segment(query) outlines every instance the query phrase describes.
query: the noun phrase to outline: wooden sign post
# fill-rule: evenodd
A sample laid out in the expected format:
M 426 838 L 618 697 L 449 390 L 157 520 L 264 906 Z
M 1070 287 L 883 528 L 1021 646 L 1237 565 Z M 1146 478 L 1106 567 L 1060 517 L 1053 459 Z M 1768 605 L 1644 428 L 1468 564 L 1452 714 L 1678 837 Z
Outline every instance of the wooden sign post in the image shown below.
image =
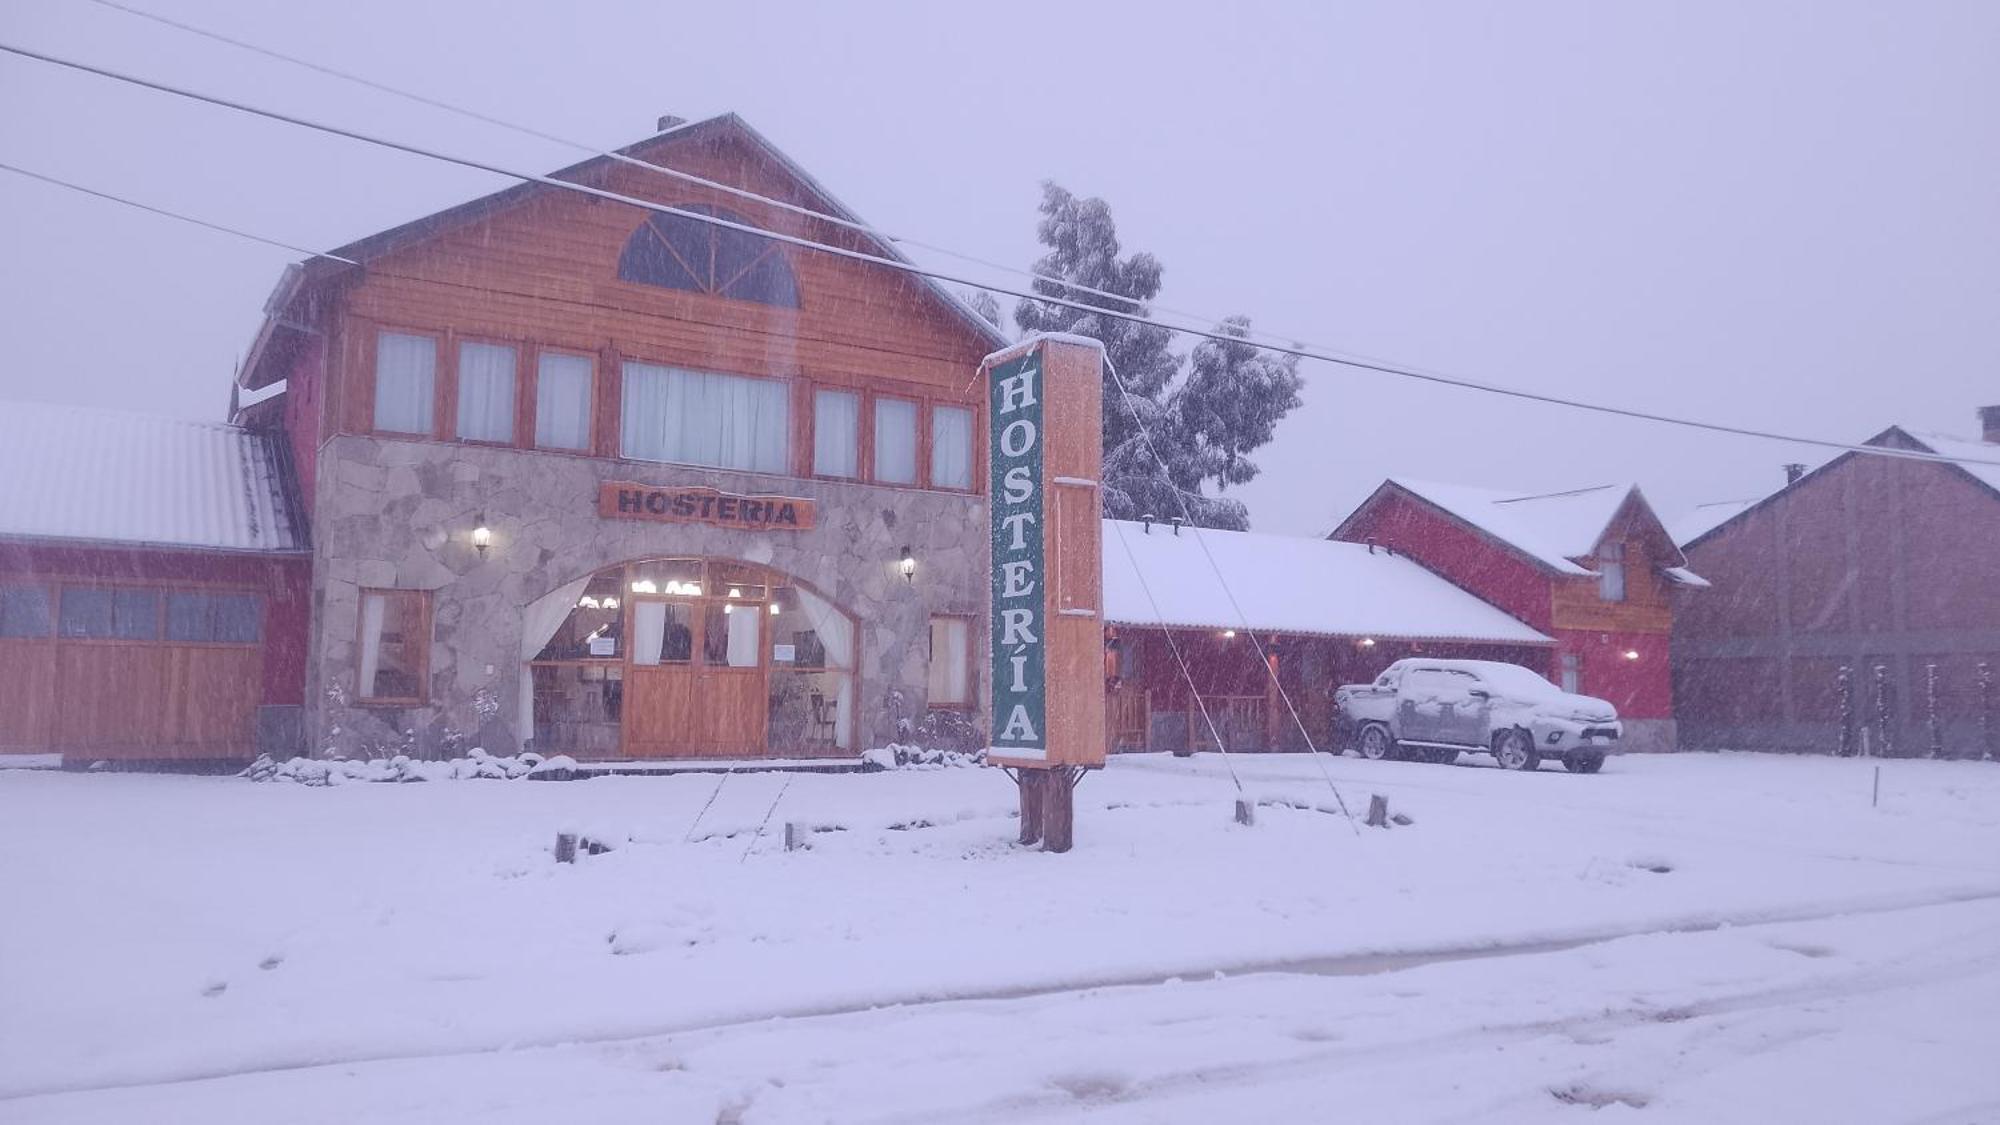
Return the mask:
M 991 731 L 987 762 L 1014 770 L 1021 798 L 1021 843 L 1067 852 L 1073 841 L 1073 787 L 1086 770 L 1104 765 L 1105 748 L 1101 582 L 1101 387 L 1103 352 L 1097 340 L 1043 334 L 989 356 L 982 364 L 989 392 L 988 448 L 991 549 Z

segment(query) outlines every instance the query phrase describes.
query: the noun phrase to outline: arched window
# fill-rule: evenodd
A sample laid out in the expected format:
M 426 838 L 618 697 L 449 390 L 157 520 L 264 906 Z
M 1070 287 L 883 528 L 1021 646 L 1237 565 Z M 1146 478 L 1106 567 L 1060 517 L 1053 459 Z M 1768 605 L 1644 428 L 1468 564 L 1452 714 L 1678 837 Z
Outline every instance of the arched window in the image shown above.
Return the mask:
M 678 214 L 654 213 L 628 238 L 619 258 L 618 273 L 621 280 L 796 309 L 798 304 L 797 282 L 776 241 Z M 688 205 L 677 208 L 749 226 L 748 220 L 727 210 L 701 205 Z

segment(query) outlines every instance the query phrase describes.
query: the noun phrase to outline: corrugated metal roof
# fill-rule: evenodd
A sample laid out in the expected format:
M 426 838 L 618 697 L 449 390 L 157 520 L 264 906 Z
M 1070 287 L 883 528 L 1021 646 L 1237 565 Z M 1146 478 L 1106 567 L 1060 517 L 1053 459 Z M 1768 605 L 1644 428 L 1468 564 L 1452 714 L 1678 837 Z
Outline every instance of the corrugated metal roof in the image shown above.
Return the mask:
M 1149 534 L 1139 522 L 1105 520 L 1103 529 L 1104 620 L 1115 624 L 1225 629 L 1240 628 L 1320 635 L 1549 645 L 1553 639 L 1402 556 L 1345 541 L 1187 528 L 1176 535 L 1171 526 L 1155 523 Z
M 0 401 L 0 536 L 264 552 L 286 552 L 306 550 L 304 525 L 294 508 L 284 452 L 271 436 L 223 423 L 200 422 L 89 407 Z

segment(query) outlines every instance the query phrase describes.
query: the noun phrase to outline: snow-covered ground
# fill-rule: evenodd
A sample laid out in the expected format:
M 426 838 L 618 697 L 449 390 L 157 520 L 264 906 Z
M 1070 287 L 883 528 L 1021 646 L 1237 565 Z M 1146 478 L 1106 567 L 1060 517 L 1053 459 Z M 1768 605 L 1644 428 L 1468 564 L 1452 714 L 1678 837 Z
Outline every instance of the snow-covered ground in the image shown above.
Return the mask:
M 1870 808 L 1873 761 L 1737 756 L 1618 757 L 1597 777 L 1323 759 L 1122 757 L 1078 789 L 1078 849 L 1062 857 L 1013 847 L 1012 789 L 997 771 L 958 769 L 816 776 L 716 776 L 303 787 L 211 778 L 0 773 L 0 1120 L 601 1121 L 1106 1120 L 1568 1120 L 1590 1112 L 1648 1120 L 1997 1121 L 2000 1103 L 2000 765 L 1886 761 L 1879 808 Z M 1415 825 L 1358 832 L 1335 814 L 1323 766 L 1355 809 L 1380 792 Z M 559 868 L 548 853 L 558 829 L 613 841 L 617 850 Z M 1252 795 L 1272 800 L 1249 829 L 1231 824 L 1231 763 Z M 778 840 L 786 820 L 828 828 L 792 854 Z

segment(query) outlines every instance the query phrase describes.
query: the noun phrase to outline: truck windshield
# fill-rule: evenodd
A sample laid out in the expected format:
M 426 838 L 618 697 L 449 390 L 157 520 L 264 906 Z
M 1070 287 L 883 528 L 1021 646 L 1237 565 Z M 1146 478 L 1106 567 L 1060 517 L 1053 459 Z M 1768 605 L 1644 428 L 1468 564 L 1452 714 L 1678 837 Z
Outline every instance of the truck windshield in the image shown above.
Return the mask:
M 1481 665 L 1478 669 L 1479 676 L 1499 691 L 1511 697 L 1530 699 L 1556 699 L 1564 694 L 1559 687 L 1528 669 L 1515 665 L 1494 663 Z

